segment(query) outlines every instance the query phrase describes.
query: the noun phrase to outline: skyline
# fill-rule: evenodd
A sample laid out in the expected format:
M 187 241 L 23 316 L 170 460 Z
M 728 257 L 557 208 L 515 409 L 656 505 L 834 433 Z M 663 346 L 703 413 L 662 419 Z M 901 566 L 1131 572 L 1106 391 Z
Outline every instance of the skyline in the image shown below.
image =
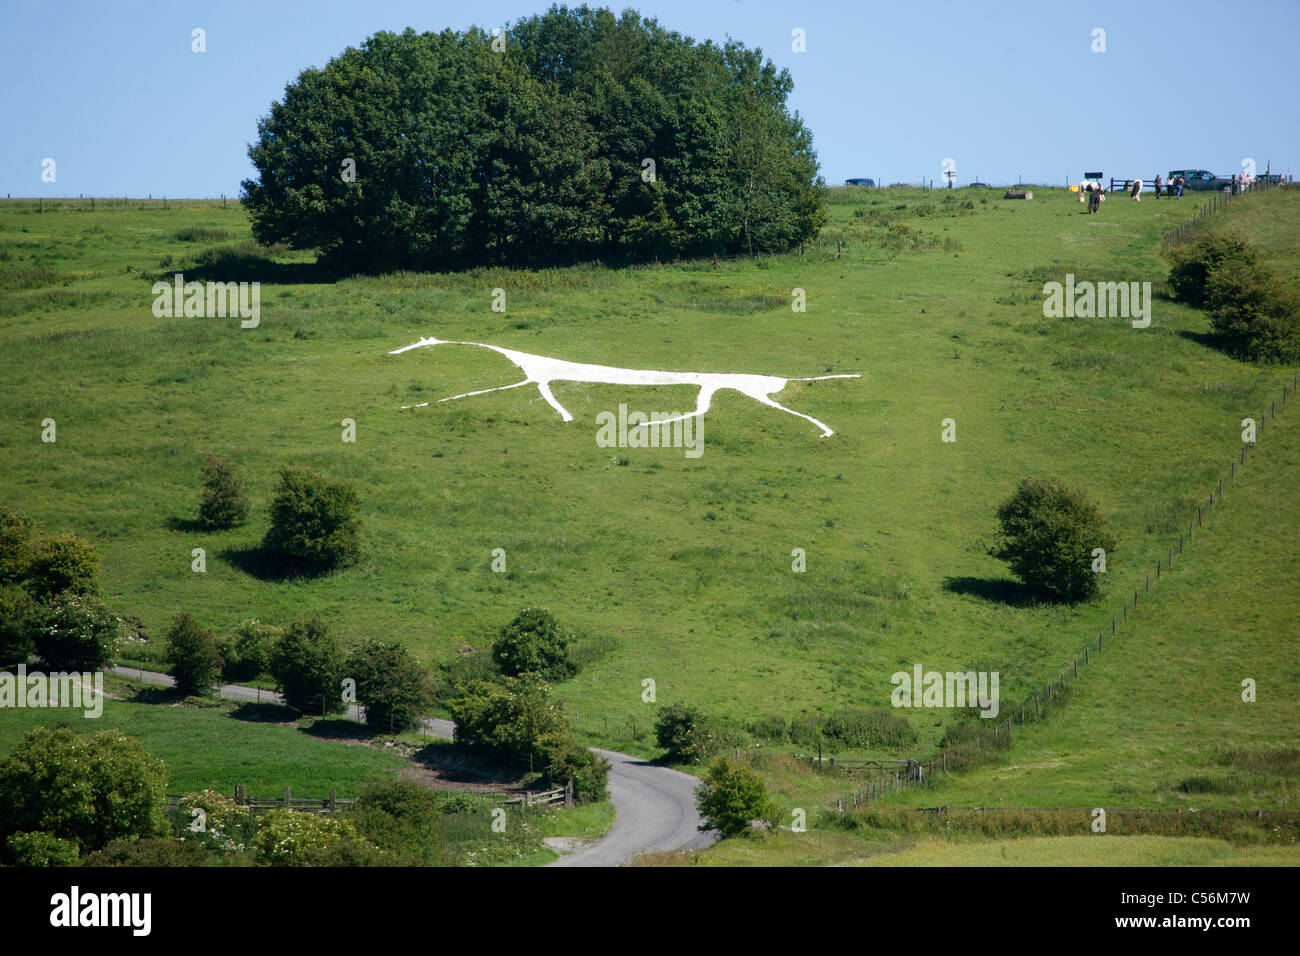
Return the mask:
M 706 5 L 656 0 L 632 8 L 695 40 L 735 38 L 789 71 L 795 85 L 788 104 L 811 130 L 823 178 L 832 186 L 852 177 L 941 186 L 944 159 L 954 160 L 956 183 L 1065 185 L 1096 169 L 1113 178 L 1143 178 L 1175 168 L 1204 168 L 1223 176 L 1241 172 L 1245 160 L 1284 175 L 1300 171 L 1300 127 L 1286 98 L 1297 82 L 1292 53 L 1300 39 L 1300 4 L 1278 0 L 1252 5 L 1252 18 L 1225 23 L 1223 8 L 1203 1 L 1179 6 L 1179 20 L 1160 20 L 1163 5 L 1099 2 L 1082 15 L 1064 4 L 1001 3 L 980 11 L 950 2 L 876 9 L 838 2 L 792 5 L 731 0 Z M 19 197 L 107 196 L 238 197 L 241 180 L 255 175 L 246 150 L 257 137 L 257 122 L 304 68 L 317 67 L 380 30 L 492 28 L 547 9 L 551 4 L 501 0 L 464 5 L 397 0 L 382 3 L 258 4 L 243 0 L 182 6 L 162 0 L 135 0 L 106 9 L 91 3 L 55 3 L 38 8 L 5 0 L 0 6 L 0 75 L 10 93 L 10 114 L 0 141 L 0 192 Z M 205 52 L 191 51 L 194 28 L 204 29 Z M 55 159 L 55 182 L 41 180 L 44 160 Z M 796 52 L 794 30 L 804 30 L 804 52 Z

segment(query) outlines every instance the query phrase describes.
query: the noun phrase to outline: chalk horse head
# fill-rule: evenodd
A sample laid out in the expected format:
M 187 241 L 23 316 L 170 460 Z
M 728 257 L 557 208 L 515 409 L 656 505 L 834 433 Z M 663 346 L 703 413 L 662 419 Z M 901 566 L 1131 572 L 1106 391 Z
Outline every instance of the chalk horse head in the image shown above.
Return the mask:
M 789 382 L 862 377 L 857 374 L 837 374 L 797 378 L 738 373 L 685 372 L 631 369 L 580 363 L 533 354 L 484 343 L 464 342 L 425 337 L 412 344 L 393 350 L 388 354 L 397 355 L 414 349 L 444 345 L 462 345 L 488 349 L 504 356 L 524 372 L 525 378 L 520 382 L 454 395 L 438 401 L 443 402 L 533 384 L 542 396 L 566 422 L 574 420 L 572 415 L 556 398 L 549 387 L 552 381 L 628 385 L 691 385 L 699 388 L 695 411 L 657 422 L 661 425 L 705 414 L 710 409 L 713 393 L 730 388 L 763 404 L 811 422 L 821 429 L 821 438 L 835 434 L 824 422 L 779 404 L 770 397 L 781 392 Z M 404 408 L 424 407 L 431 403 L 421 403 Z

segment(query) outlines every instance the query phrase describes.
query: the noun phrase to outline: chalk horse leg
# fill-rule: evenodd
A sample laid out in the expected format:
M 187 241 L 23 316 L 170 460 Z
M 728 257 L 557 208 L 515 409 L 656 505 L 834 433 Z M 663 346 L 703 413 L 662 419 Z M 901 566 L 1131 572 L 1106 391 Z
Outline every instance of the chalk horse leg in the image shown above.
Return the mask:
M 795 411 L 780 404 L 769 397 L 764 395 L 752 395 L 751 397 L 764 404 L 781 410 L 793 415 L 804 419 L 816 425 L 822 429 L 821 437 L 829 437 L 835 433 L 824 423 L 808 415 Z
M 560 404 L 551 391 L 548 381 L 538 381 L 537 383 L 540 394 L 561 416 L 564 422 L 572 421 L 573 417 L 564 406 Z
M 697 399 L 696 409 L 692 412 L 664 419 L 657 419 L 652 422 L 640 423 L 633 427 L 641 428 L 664 425 L 689 418 L 702 416 L 710 409 L 712 396 L 717 389 L 705 386 L 701 386 Z

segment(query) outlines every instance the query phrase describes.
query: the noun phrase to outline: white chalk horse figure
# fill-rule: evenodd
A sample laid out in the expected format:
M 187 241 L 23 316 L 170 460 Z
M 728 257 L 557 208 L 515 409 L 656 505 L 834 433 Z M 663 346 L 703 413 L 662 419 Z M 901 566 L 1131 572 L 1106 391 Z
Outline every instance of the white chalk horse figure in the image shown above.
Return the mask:
M 693 412 L 656 422 L 661 425 L 705 414 L 709 410 L 713 394 L 721 389 L 733 389 L 766 405 L 809 421 L 822 429 L 821 437 L 830 437 L 834 432 L 821 421 L 783 406 L 770 398 L 784 389 L 788 382 L 862 377 L 857 374 L 824 375 L 805 378 L 788 378 L 758 374 L 685 372 L 628 369 L 572 362 L 523 352 L 483 343 L 446 341 L 435 338 L 422 338 L 418 342 L 389 352 L 394 355 L 418 348 L 445 345 L 465 345 L 483 348 L 499 353 L 519 367 L 526 377 L 521 382 L 450 396 L 438 401 L 443 402 L 532 384 L 536 385 L 541 395 L 560 415 L 564 422 L 573 421 L 573 416 L 556 398 L 550 388 L 551 381 L 560 381 L 629 385 L 690 385 L 699 387 L 696 408 Z M 401 408 L 426 407 L 428 402 Z M 649 422 L 636 427 L 649 427 Z

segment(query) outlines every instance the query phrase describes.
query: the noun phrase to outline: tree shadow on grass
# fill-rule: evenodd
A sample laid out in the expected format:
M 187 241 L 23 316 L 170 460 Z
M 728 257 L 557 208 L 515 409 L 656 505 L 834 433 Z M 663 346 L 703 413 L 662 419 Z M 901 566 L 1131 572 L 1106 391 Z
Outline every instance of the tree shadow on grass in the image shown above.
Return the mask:
M 151 686 L 139 689 L 131 699 L 132 703 L 160 705 L 177 704 L 187 699 L 187 695 L 172 687 Z
M 247 574 L 262 581 L 277 583 L 295 580 L 308 580 L 323 577 L 332 572 L 332 568 L 289 559 L 258 544 L 241 548 L 234 547 L 223 549 L 218 557 Z
M 298 716 L 297 712 L 286 706 L 276 703 L 267 703 L 249 702 L 241 705 L 230 712 L 229 716 L 237 720 L 249 722 L 284 723 L 294 723 Z
M 966 576 L 948 577 L 943 582 L 944 589 L 952 593 L 971 596 L 993 603 L 998 603 L 1013 607 L 1034 607 L 1045 602 L 1030 589 L 1018 581 L 1006 578 L 995 579 Z
M 1189 330 L 1179 330 L 1178 335 L 1205 347 L 1222 353 L 1231 357 L 1235 357 L 1232 350 L 1229 337 L 1213 332 L 1200 332 Z
M 167 519 L 166 524 L 168 530 L 186 533 L 206 533 L 213 530 L 201 522 L 193 518 L 176 516 L 172 516 Z
M 450 781 L 470 783 L 513 783 L 521 777 L 521 768 L 477 754 L 460 747 L 443 743 L 434 743 L 423 748 L 410 756 L 413 761 L 437 773 L 439 777 Z
M 369 740 L 374 734 L 365 724 L 343 717 L 325 717 L 315 719 L 310 726 L 304 728 L 305 733 L 318 738 L 336 740 Z

